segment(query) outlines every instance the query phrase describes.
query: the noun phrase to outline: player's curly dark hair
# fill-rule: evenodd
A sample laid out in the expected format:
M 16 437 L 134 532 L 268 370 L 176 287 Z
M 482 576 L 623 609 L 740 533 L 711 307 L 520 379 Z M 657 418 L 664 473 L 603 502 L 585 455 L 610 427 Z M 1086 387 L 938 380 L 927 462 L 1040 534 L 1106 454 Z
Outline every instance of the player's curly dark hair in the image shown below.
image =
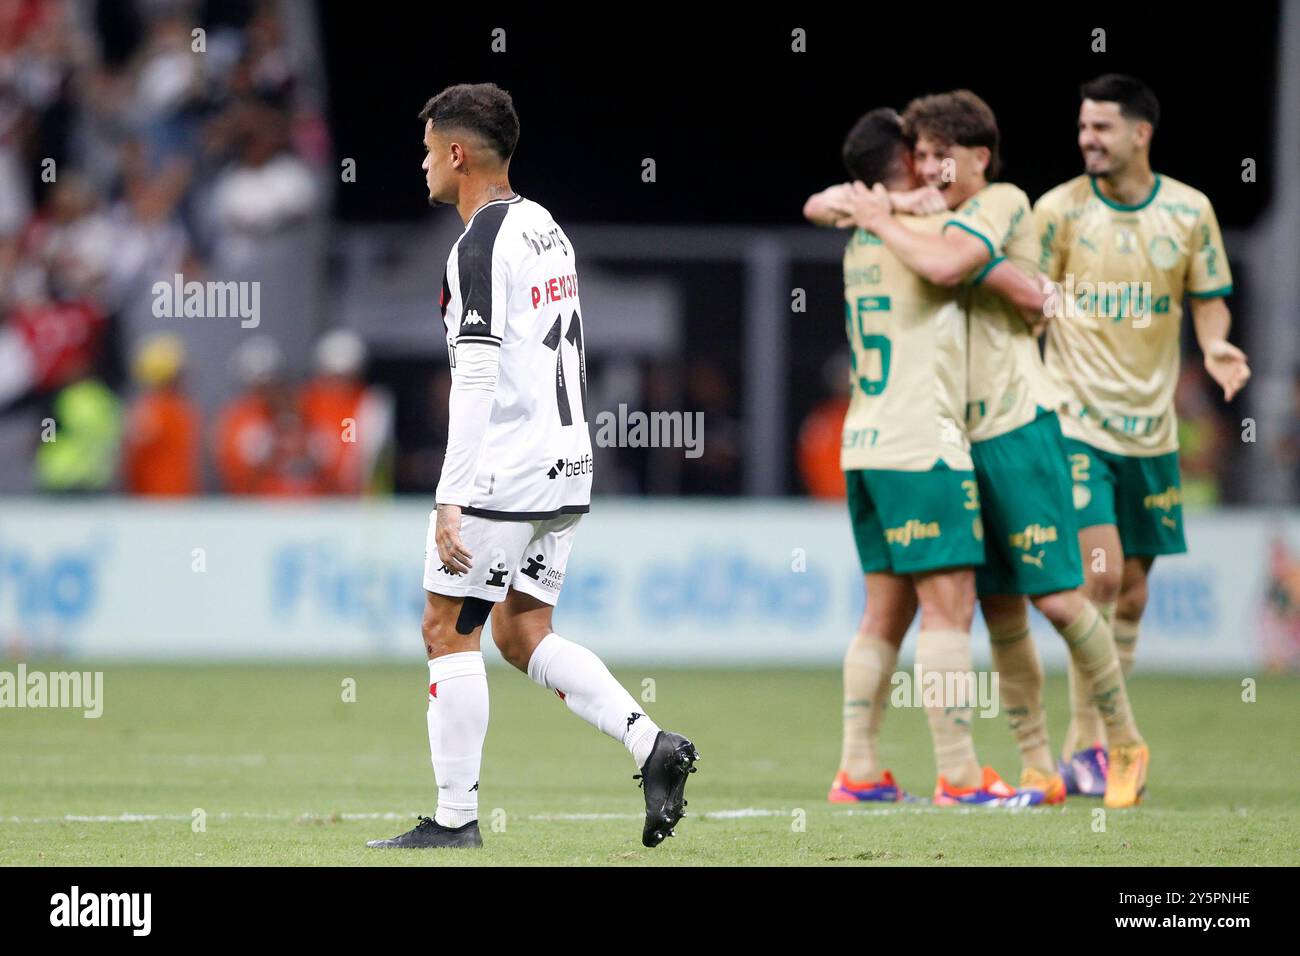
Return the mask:
M 909 103 L 903 115 L 904 129 L 913 142 L 922 136 L 933 139 L 940 143 L 972 147 L 984 146 L 990 150 L 990 156 L 986 174 L 987 179 L 996 180 L 1000 170 L 999 133 L 995 115 L 986 102 L 969 90 L 963 89 L 916 98 Z
M 451 128 L 470 131 L 480 136 L 503 161 L 508 161 L 516 148 L 519 136 L 519 120 L 509 93 L 492 83 L 458 84 L 446 88 L 427 101 L 419 115 L 420 120 L 431 120 L 435 128 Z
M 892 108 L 882 107 L 870 111 L 858 119 L 845 138 L 842 148 L 842 159 L 849 176 L 868 185 L 888 181 L 906 161 L 905 156 L 911 145 L 905 137 L 901 116 Z
M 1139 79 L 1128 74 L 1104 74 L 1080 86 L 1080 98 L 1103 102 L 1116 102 L 1119 106 L 1121 115 L 1129 119 L 1139 119 L 1149 121 L 1154 128 L 1158 126 L 1160 115 L 1159 102 L 1152 89 Z

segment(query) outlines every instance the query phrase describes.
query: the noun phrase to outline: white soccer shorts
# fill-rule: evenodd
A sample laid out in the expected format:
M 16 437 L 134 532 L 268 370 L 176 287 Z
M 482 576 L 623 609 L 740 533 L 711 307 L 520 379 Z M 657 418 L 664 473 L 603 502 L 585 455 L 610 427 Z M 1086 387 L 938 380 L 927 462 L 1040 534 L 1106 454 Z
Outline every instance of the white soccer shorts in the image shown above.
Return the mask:
M 453 573 L 446 568 L 439 557 L 435 539 L 437 509 L 430 514 L 425 553 L 424 589 L 448 597 L 478 597 L 494 602 L 502 601 L 511 587 L 551 605 L 557 602 L 581 514 L 565 515 L 545 520 L 515 521 L 492 519 L 469 515 L 462 516 L 460 533 L 462 542 L 473 558 L 471 569 L 467 574 Z

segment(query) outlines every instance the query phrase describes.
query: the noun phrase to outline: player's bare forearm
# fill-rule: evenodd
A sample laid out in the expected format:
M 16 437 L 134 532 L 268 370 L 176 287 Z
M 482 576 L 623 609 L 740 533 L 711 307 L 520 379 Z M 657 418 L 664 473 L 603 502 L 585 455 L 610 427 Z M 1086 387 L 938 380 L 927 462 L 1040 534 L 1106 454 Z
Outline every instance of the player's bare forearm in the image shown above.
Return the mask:
M 982 281 L 985 286 L 1005 298 L 1020 310 L 1033 313 L 1040 317 L 1047 297 L 1040 283 L 1007 260 L 1002 258 L 989 272 Z
M 957 285 L 975 269 L 989 261 L 988 250 L 979 240 L 963 232 L 952 231 L 937 235 L 925 235 L 909 229 L 893 218 L 880 223 L 882 229 L 874 230 L 881 239 L 909 269 L 936 285 L 950 286 Z
M 1191 307 L 1197 340 L 1204 352 L 1207 343 L 1217 340 L 1226 340 L 1231 328 L 1231 317 L 1230 312 L 1223 298 L 1201 299 L 1191 298 Z
M 813 195 L 806 201 L 803 212 L 806 219 L 813 224 L 822 227 L 842 227 L 847 225 L 844 221 L 849 215 L 850 209 L 847 199 L 851 188 L 849 184 L 838 184 Z
M 1191 299 L 1191 307 L 1196 336 L 1204 356 L 1204 364 L 1207 372 L 1223 390 L 1225 400 L 1230 401 L 1244 386 L 1250 377 L 1251 373 L 1245 353 L 1227 340 L 1231 325 L 1231 316 L 1225 301 L 1217 297 L 1210 299 Z

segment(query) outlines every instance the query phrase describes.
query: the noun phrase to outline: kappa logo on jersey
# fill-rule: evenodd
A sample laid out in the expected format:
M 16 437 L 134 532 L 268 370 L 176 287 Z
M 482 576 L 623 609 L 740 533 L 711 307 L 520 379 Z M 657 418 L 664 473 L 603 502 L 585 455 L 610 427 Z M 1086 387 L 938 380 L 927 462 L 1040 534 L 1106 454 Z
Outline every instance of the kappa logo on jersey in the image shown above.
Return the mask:
M 471 308 L 464 317 L 461 323 L 462 327 L 473 325 L 486 325 L 485 321 L 477 310 Z
M 630 730 L 634 723 L 639 719 L 645 715 L 641 713 L 634 712 L 627 717 L 627 729 Z
M 555 463 L 547 472 L 548 479 L 554 479 L 558 477 L 563 477 L 567 478 L 594 473 L 594 462 L 591 455 L 585 455 L 581 458 L 575 460 L 557 459 Z

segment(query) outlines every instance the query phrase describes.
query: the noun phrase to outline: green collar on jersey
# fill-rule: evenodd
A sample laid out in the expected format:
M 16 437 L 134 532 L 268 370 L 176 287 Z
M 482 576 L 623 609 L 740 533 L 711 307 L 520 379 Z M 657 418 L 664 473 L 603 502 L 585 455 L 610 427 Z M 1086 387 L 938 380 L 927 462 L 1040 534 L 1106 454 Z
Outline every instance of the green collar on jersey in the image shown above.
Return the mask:
M 1132 205 L 1127 205 L 1115 202 L 1104 195 L 1100 190 L 1097 184 L 1097 177 L 1091 175 L 1090 180 L 1095 195 L 1107 206 L 1118 211 L 1127 212 L 1133 212 L 1141 210 L 1152 202 L 1159 191 L 1162 181 L 1160 174 L 1155 174 L 1155 181 L 1150 193 L 1142 202 Z

